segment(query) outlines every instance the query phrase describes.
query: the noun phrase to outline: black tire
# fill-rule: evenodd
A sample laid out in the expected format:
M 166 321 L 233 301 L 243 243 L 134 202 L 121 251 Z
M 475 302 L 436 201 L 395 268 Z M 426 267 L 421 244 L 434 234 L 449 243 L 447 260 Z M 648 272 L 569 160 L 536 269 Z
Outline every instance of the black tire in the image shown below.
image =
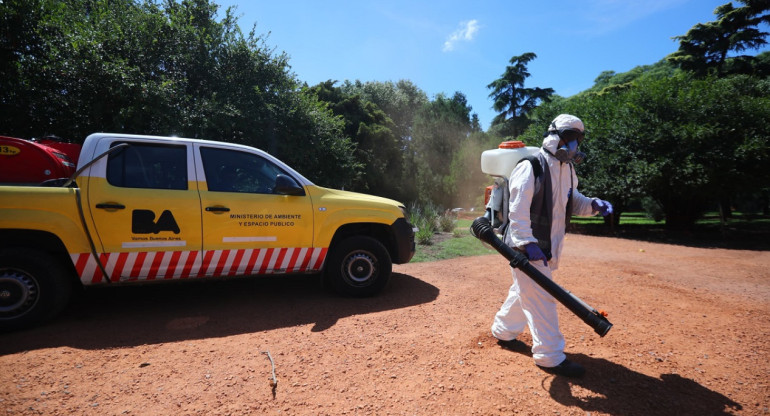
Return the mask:
M 29 327 L 50 318 L 62 310 L 68 302 L 72 291 L 72 286 L 63 270 L 63 266 L 47 253 L 30 249 L 6 249 L 0 251 L 0 331 L 4 331 Z
M 388 251 L 380 242 L 372 238 L 364 236 L 354 236 L 341 241 L 330 251 L 326 272 L 326 279 L 332 289 L 343 295 L 360 297 L 371 296 L 380 292 L 386 285 L 391 275 L 392 269 L 392 262 Z

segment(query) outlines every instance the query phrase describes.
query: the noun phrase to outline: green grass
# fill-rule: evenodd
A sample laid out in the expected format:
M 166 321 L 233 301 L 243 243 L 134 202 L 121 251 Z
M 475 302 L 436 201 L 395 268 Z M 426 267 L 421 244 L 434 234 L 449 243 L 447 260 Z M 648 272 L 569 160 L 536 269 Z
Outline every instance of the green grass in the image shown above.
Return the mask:
M 620 220 L 620 225 L 646 225 L 650 226 L 655 225 L 664 225 L 664 221 L 655 221 L 647 216 L 644 212 L 628 212 L 622 214 Z M 593 217 L 573 217 L 570 221 L 574 224 L 604 224 L 604 219 L 600 216 L 595 216 Z
M 439 241 L 430 245 L 418 244 L 416 252 L 412 262 L 422 262 L 449 259 L 457 257 L 483 255 L 497 253 L 492 247 L 485 246 L 482 242 L 471 235 L 469 229 L 472 220 L 462 219 L 457 219 L 455 229 L 452 233 L 442 233 L 434 235 L 434 239 Z
M 652 220 L 642 212 L 622 213 L 619 226 L 612 229 L 604 225 L 602 217 L 572 217 L 573 233 L 643 240 L 673 244 L 693 246 L 756 250 L 770 250 L 770 218 L 734 212 L 723 228 L 717 213 L 708 213 L 697 222 L 694 230 L 686 232 L 665 231 L 665 222 Z M 412 262 L 422 262 L 442 260 L 465 256 L 474 256 L 492 254 L 497 252 L 471 235 L 469 229 L 472 219 L 457 219 L 453 233 L 434 233 L 429 245 L 419 244 Z
M 622 214 L 619 225 L 665 226 L 665 221 L 655 221 L 647 216 L 644 212 L 627 212 Z M 747 224 L 763 226 L 770 226 L 770 218 L 764 218 L 739 212 L 733 212 L 733 217 L 727 220 L 726 226 L 742 226 Z M 696 222 L 696 226 L 705 227 L 716 225 L 721 227 L 721 221 L 717 212 L 707 212 Z M 603 224 L 603 218 L 599 216 L 593 217 L 572 217 L 572 224 L 582 224 L 586 225 L 599 224 Z

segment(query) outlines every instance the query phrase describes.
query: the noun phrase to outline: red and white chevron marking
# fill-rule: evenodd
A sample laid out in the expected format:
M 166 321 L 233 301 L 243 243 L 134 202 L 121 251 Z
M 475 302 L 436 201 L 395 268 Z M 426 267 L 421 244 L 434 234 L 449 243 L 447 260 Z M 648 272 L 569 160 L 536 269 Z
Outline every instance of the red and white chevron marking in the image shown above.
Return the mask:
M 219 276 L 242 276 L 264 274 L 275 274 L 312 272 L 321 270 L 329 248 L 306 248 L 295 248 L 236 249 L 230 250 L 186 251 L 128 252 L 100 254 L 100 259 L 112 282 L 125 281 L 179 279 Z M 86 285 L 103 282 L 103 274 L 90 252 L 70 255 L 81 280 Z

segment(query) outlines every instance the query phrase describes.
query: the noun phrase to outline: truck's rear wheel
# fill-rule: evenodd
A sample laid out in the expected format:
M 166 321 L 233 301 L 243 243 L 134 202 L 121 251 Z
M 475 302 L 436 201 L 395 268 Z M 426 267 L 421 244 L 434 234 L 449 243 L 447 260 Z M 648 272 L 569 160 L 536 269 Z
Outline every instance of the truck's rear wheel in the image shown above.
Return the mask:
M 386 248 L 379 242 L 372 238 L 364 236 L 354 236 L 344 240 L 332 248 L 326 270 L 326 277 L 331 287 L 339 293 L 352 296 L 371 296 L 381 291 L 389 280 L 392 270 L 392 261 Z
M 71 286 L 62 270 L 62 266 L 49 255 L 40 251 L 28 249 L 7 249 L 0 251 L 0 330 L 8 330 L 31 326 L 56 314 L 67 304 L 71 293 Z

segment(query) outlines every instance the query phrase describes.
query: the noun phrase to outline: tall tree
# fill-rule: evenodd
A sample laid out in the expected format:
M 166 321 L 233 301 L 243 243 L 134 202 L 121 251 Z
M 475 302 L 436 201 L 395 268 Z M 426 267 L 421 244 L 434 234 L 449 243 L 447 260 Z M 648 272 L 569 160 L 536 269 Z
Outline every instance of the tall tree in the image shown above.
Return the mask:
M 666 59 L 686 70 L 692 71 L 701 76 L 711 73 L 721 76 L 727 73 L 740 72 L 751 72 L 754 57 L 748 56 L 739 56 L 729 59 L 729 53 L 734 52 L 739 53 L 748 50 L 755 50 L 768 43 L 765 39 L 768 33 L 760 30 L 760 25 L 770 23 L 770 0 L 737 0 L 745 6 L 735 8 L 732 1 L 717 7 L 714 12 L 717 17 L 716 21 L 705 23 L 698 23 L 689 30 L 686 35 L 673 37 L 680 42 L 680 48 Z
M 536 53 L 529 52 L 522 55 L 512 57 L 502 76 L 488 85 L 487 88 L 493 90 L 488 96 L 493 99 L 493 109 L 499 113 L 492 121 L 492 126 L 497 126 L 502 135 L 518 136 L 530 125 L 527 115 L 543 101 L 548 101 L 555 91 L 551 88 L 524 88 L 524 82 L 530 75 L 527 68 L 529 62 L 536 58 Z

